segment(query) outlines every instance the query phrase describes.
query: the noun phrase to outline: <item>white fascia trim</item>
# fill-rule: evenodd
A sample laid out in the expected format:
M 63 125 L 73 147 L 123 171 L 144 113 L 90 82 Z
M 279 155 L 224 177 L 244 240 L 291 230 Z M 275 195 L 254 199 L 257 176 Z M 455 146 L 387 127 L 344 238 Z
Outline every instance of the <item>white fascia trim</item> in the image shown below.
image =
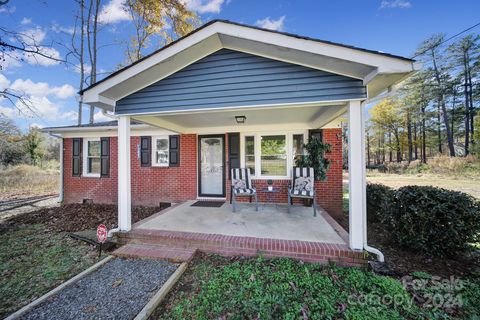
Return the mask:
M 218 33 L 278 46 L 314 53 L 320 55 L 332 57 L 361 64 L 373 66 L 378 68 L 381 73 L 402 73 L 414 70 L 413 62 L 405 60 L 364 51 L 359 49 L 349 48 L 337 45 L 325 43 L 321 43 L 317 41 L 297 38 L 283 34 L 271 32 L 220 22 L 212 25 Z
M 378 68 L 378 73 L 404 73 L 414 71 L 415 69 L 413 62 L 393 57 L 385 56 L 352 48 L 348 48 L 338 45 L 316 42 L 318 41 L 297 38 L 290 36 L 222 22 L 219 21 L 198 31 L 183 39 L 171 46 L 134 65 L 88 90 L 83 93 L 83 98 L 85 103 L 98 103 L 101 99 L 101 93 L 118 84 L 153 66 L 190 47 L 216 34 L 223 34 L 272 45 L 294 49 L 353 62 Z M 114 108 L 113 99 L 106 98 L 103 102 Z M 211 48 L 215 51 L 223 47 L 221 44 L 219 48 Z
M 112 130 L 117 130 L 117 126 L 102 126 L 100 127 L 64 127 L 66 128 L 58 127 L 60 128 L 43 129 L 39 130 L 42 132 L 49 133 L 59 133 L 80 132 L 102 132 Z M 131 125 L 132 130 L 133 129 L 138 129 L 149 128 L 153 127 L 151 125 L 143 124 L 137 124 L 135 125 Z
M 172 115 L 190 113 L 190 114 L 222 111 L 226 110 L 231 111 L 241 111 L 245 109 L 258 108 L 266 109 L 277 108 L 287 108 L 293 106 L 299 107 L 322 106 L 340 105 L 345 104 L 351 101 L 363 101 L 367 98 L 354 98 L 356 99 L 330 100 L 321 101 L 303 102 L 284 103 L 278 104 L 267 104 L 253 105 L 225 107 L 213 108 L 209 108 L 195 109 L 158 111 L 152 112 L 131 113 L 125 114 L 117 114 L 117 116 L 128 116 L 155 115 Z

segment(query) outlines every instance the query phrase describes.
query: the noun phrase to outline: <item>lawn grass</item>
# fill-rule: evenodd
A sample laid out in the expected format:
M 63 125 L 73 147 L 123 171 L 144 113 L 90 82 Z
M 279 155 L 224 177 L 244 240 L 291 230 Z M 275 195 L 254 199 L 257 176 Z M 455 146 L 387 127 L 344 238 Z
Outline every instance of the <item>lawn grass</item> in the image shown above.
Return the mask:
M 229 259 L 208 255 L 196 257 L 187 271 L 163 304 L 157 309 L 154 318 L 163 319 L 409 319 L 450 318 L 449 312 L 454 312 L 462 318 L 465 314 L 463 310 L 470 312 L 468 316 L 474 315 L 476 304 L 480 296 L 480 285 L 453 293 L 458 294 L 469 293 L 463 301 L 469 308 L 446 310 L 434 307 L 430 308 L 419 305 L 401 281 L 394 278 L 376 275 L 371 272 L 355 268 L 344 268 L 314 264 L 306 264 L 286 258 L 269 260 L 258 258 Z
M 373 171 L 367 171 L 367 182 L 372 183 L 380 183 L 396 189 L 408 185 L 431 186 L 452 190 L 464 192 L 480 199 L 480 188 L 479 177 L 470 176 L 472 177 L 445 175 L 432 173 L 402 174 L 381 173 Z
M 58 166 L 53 165 L 43 168 L 24 164 L 5 168 L 0 168 L 0 199 L 7 199 L 13 197 L 18 197 L 22 195 L 26 195 L 30 196 L 48 194 L 54 194 L 58 193 L 59 187 L 59 171 Z
M 0 318 L 4 317 L 39 297 L 60 284 L 84 270 L 98 261 L 97 254 L 91 247 L 71 239 L 63 232 L 46 232 L 45 227 L 39 223 L 35 225 L 25 225 L 0 233 Z

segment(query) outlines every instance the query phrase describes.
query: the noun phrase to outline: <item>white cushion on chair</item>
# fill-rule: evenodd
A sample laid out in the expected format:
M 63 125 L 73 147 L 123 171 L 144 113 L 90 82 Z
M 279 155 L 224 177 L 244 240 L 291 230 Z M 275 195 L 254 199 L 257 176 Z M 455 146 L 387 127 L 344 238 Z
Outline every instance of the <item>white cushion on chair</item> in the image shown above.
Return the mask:
M 308 191 L 304 190 L 293 190 L 291 193 L 292 196 L 307 197 L 312 197 L 314 196 L 314 192 L 312 190 Z
M 251 195 L 256 193 L 256 190 L 253 188 L 234 188 L 233 190 L 236 195 L 240 195 L 242 194 L 247 195 Z
M 309 177 L 311 176 L 307 177 L 297 177 L 295 180 L 294 190 L 297 191 L 301 192 L 306 191 L 308 192 L 313 190 L 313 183 L 314 185 L 313 177 Z
M 234 189 L 245 189 L 247 188 L 246 181 L 243 179 L 234 179 L 236 178 L 232 179 L 232 185 Z

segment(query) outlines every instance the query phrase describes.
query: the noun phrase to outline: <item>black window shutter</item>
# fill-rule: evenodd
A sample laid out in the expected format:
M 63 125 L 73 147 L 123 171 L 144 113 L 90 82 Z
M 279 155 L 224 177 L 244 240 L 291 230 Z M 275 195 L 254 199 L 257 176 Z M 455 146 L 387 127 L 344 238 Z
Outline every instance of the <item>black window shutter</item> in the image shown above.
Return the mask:
M 152 147 L 151 141 L 151 137 L 149 136 L 143 136 L 141 137 L 140 150 L 140 162 L 142 167 L 147 167 L 151 166 L 151 145 Z
M 73 138 L 72 141 L 72 175 L 75 176 L 81 176 L 82 168 L 82 138 Z
M 240 168 L 240 133 L 229 133 L 228 136 L 228 145 L 229 149 L 228 154 L 229 158 L 229 177 L 231 180 L 231 169 L 234 168 Z
M 323 142 L 323 129 L 313 129 L 309 130 L 309 138 L 313 137 L 317 137 L 319 140 Z
M 180 136 L 178 135 L 170 135 L 169 138 L 169 166 L 174 167 L 176 167 L 180 165 Z
M 101 177 L 109 177 L 110 171 L 110 138 L 106 137 L 102 138 L 101 139 Z

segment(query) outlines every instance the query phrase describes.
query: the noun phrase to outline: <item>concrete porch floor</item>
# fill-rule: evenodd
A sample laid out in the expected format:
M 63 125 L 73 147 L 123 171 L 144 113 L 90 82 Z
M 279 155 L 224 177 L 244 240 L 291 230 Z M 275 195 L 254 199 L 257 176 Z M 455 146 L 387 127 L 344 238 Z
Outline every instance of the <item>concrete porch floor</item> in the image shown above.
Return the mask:
M 333 220 L 321 207 L 317 212 L 317 216 L 313 218 L 313 208 L 297 205 L 293 206 L 290 214 L 287 213 L 287 205 L 279 204 L 259 204 L 259 211 L 255 212 L 255 205 L 248 203 L 238 203 L 237 212 L 233 214 L 231 205 L 227 202 L 218 208 L 194 207 L 190 206 L 196 201 L 188 201 L 170 208 L 158 214 L 139 222 L 133 226 L 133 230 L 157 230 L 227 235 L 232 236 L 277 239 L 329 243 L 345 245 L 345 237 L 340 237 L 341 231 L 335 223 L 330 224 L 327 220 Z

